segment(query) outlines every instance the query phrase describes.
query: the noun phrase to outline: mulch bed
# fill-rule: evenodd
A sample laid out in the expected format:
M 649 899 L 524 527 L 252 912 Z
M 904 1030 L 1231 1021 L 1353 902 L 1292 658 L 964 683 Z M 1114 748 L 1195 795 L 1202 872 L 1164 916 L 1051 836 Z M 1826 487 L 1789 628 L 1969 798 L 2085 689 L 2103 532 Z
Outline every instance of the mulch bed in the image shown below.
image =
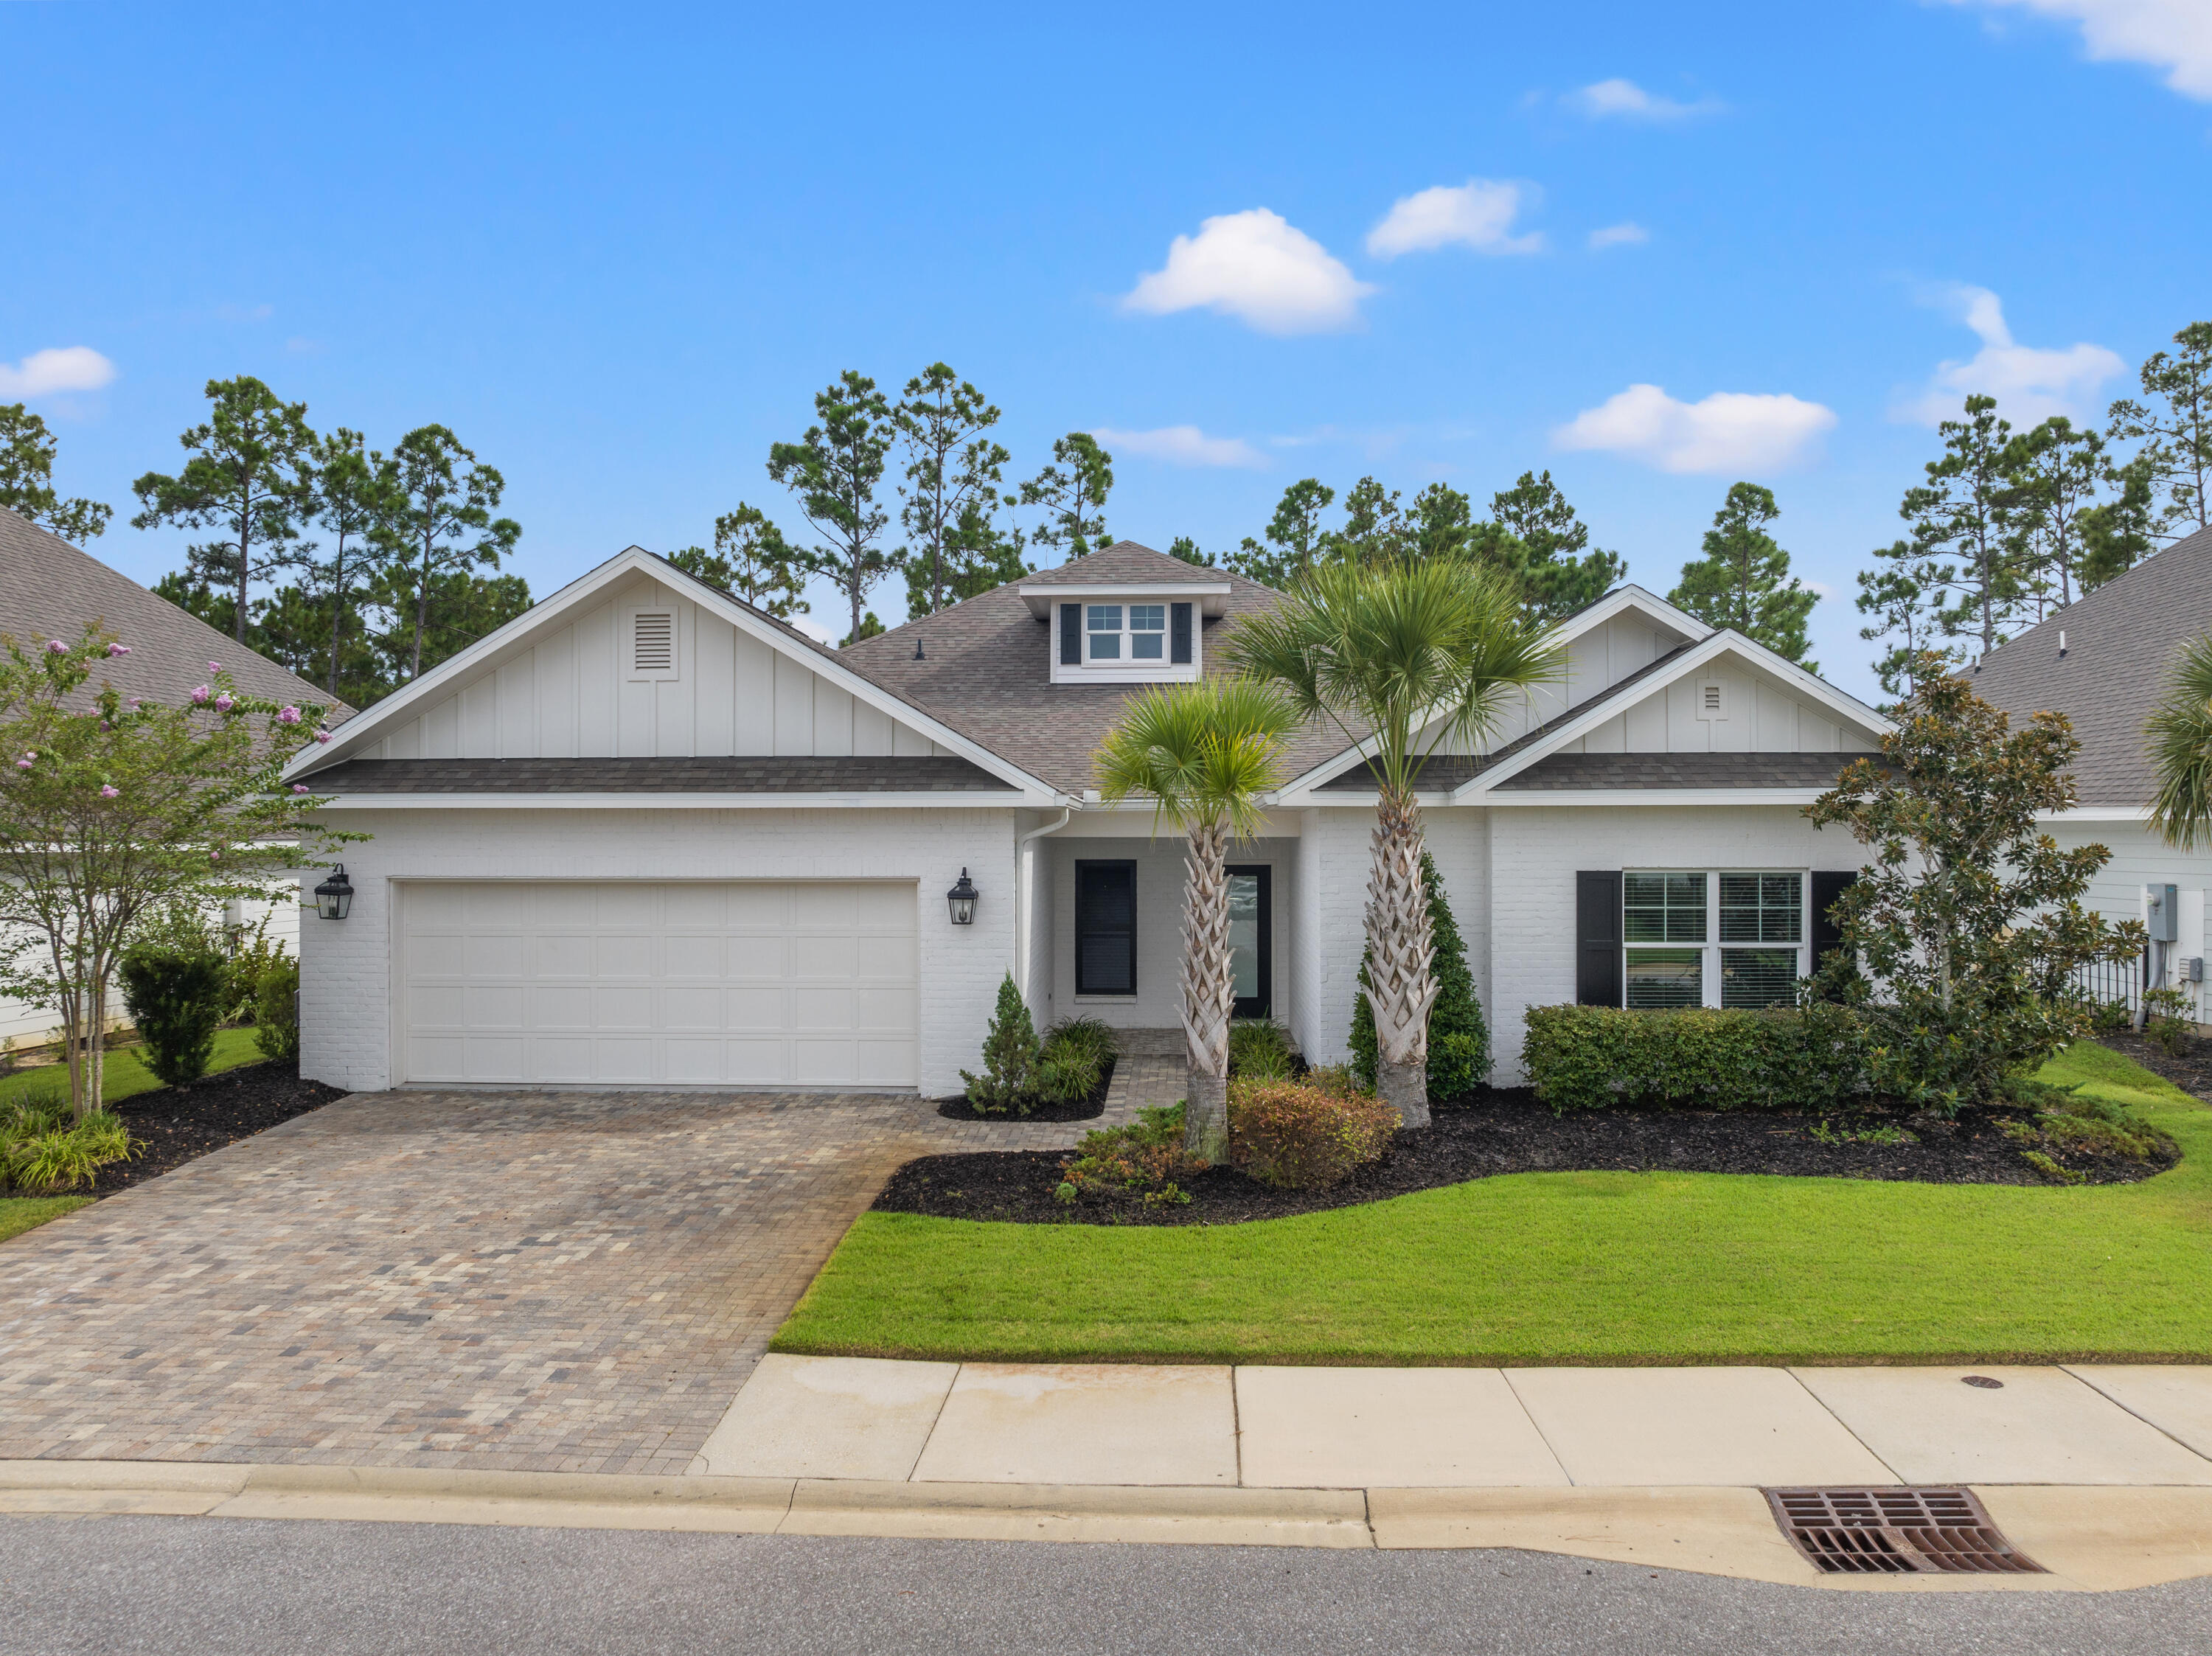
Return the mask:
M 2099 1036 L 2100 1043 L 2201 1100 L 2212 1102 L 2212 1041 L 2191 1036 L 2181 1055 L 2170 1054 L 2160 1045 L 2130 1032 Z
M 937 1114 L 950 1120 L 974 1122 L 1020 1122 L 1062 1123 L 1097 1119 L 1103 1114 L 1116 1060 L 1109 1059 L 1091 1095 L 1084 1100 L 1065 1103 L 1038 1103 L 1024 1116 L 1011 1112 L 985 1113 L 975 1110 L 963 1094 L 937 1101 Z
M 166 1088 L 135 1095 L 110 1107 L 144 1149 L 130 1160 L 106 1164 L 98 1171 L 89 1193 L 102 1198 L 165 1174 L 186 1162 L 347 1095 L 345 1090 L 299 1077 L 296 1061 L 268 1060 L 221 1071 L 185 1089 Z
M 922 1157 L 897 1170 L 874 1204 L 874 1210 L 1024 1223 L 1160 1224 L 1237 1223 L 1345 1207 L 1498 1174 L 1571 1171 L 1669 1171 L 1845 1178 L 1949 1184 L 2048 1185 L 1995 1123 L 2005 1112 L 1966 1111 L 1950 1123 L 1927 1117 L 1827 1119 L 1836 1131 L 1882 1122 L 1909 1125 L 1920 1142 L 1903 1144 L 1824 1143 L 1811 1136 L 1824 1118 L 1798 1113 L 1619 1109 L 1555 1114 L 1525 1089 L 1496 1089 L 1434 1108 L 1430 1128 L 1400 1134 L 1382 1159 L 1327 1191 L 1273 1191 L 1231 1168 L 1216 1168 L 1178 1182 L 1192 1198 L 1186 1205 L 1085 1198 L 1065 1206 L 1054 1198 L 1065 1152 L 966 1153 Z M 2090 1184 L 2136 1182 L 2172 1164 L 2075 1156 L 2067 1161 Z

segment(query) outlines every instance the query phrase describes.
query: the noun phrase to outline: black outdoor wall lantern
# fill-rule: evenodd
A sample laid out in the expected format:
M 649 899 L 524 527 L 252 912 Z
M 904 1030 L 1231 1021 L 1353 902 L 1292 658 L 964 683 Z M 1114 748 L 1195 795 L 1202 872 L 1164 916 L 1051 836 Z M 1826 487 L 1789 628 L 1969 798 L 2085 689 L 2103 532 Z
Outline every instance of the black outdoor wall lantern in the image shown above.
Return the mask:
M 354 891 L 342 863 L 332 865 L 331 876 L 314 888 L 317 912 L 325 919 L 343 919 L 348 916 Z
M 951 924 L 957 925 L 968 925 L 973 923 L 975 905 L 979 893 L 969 878 L 968 870 L 963 867 L 958 882 L 946 894 Z

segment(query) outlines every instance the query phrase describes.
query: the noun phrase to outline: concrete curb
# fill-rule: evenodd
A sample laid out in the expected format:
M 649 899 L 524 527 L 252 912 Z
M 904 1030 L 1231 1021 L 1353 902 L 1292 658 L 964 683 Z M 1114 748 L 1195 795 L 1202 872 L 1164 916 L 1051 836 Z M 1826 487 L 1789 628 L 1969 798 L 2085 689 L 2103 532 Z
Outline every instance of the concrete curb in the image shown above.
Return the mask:
M 1817 1573 L 1776 1532 L 1759 1490 L 1740 1487 L 1530 1488 L 1330 1489 L 889 1482 L 696 1476 L 655 1477 L 338 1466 L 0 1460 L 0 1514 L 140 1515 L 422 1523 L 847 1537 L 1168 1544 L 1397 1550 L 1508 1548 L 1808 1587 L 1873 1592 L 2114 1591 L 2212 1574 L 2212 1488 L 1986 1485 L 1977 1491 L 2008 1537 L 2052 1574 L 2015 1577 L 1837 1577 Z

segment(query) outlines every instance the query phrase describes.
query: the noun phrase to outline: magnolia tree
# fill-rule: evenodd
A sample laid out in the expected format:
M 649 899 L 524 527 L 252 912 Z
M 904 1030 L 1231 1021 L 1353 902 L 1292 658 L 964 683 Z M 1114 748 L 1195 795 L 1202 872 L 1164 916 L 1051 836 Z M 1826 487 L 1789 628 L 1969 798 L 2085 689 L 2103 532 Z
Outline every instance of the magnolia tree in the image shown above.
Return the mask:
M 217 663 L 173 706 L 124 697 L 109 684 L 90 688 L 100 663 L 128 653 L 127 645 L 90 627 L 77 641 L 26 645 L 0 634 L 0 986 L 18 997 L 61 1008 L 73 1107 L 81 1117 L 101 1107 L 102 1045 L 111 980 L 135 928 L 174 906 L 204 907 L 227 900 L 296 901 L 292 877 L 298 865 L 356 836 L 325 831 L 310 819 L 317 801 L 304 786 L 280 782 L 283 762 L 307 741 L 329 739 L 320 707 L 283 706 L 245 695 Z
M 1918 664 L 1918 688 L 1898 707 L 1880 759 L 1859 759 L 1843 769 L 1838 786 L 1805 810 L 1815 824 L 1844 826 L 1873 852 L 1873 860 L 1832 909 L 1846 945 L 1831 953 L 1820 973 L 1820 993 L 1860 1006 L 1869 1025 L 1869 1067 L 1876 1089 L 1944 1113 L 2005 1096 L 2015 1081 L 2089 1029 L 2089 1009 L 2074 985 L 2079 969 L 2099 960 L 2132 959 L 2144 945 L 2140 922 L 2111 923 L 2083 907 L 2081 898 L 2111 853 L 2101 845 L 2063 850 L 2040 826 L 2038 814 L 2069 810 L 2076 794 L 2068 767 L 2081 745 L 2063 715 L 2039 712 L 2018 730 L 1932 656 Z

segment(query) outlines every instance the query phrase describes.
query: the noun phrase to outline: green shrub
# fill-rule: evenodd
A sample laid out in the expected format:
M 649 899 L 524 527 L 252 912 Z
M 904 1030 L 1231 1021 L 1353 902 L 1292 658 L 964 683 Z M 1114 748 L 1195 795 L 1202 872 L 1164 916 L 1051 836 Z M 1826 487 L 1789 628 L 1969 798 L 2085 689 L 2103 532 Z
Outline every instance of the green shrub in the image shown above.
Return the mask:
M 1450 1099 L 1470 1094 L 1486 1082 L 1491 1066 L 1489 1034 L 1467 961 L 1465 946 L 1432 858 L 1425 848 L 1420 860 L 1432 932 L 1433 969 L 1440 991 L 1431 1010 L 1428 1029 L 1427 1089 L 1431 1100 Z M 1354 1072 L 1363 1087 L 1372 1089 L 1376 1083 L 1378 1052 L 1371 1008 L 1364 993 L 1355 993 L 1353 1021 L 1349 1040 Z M 1368 955 L 1364 954 L 1358 980 L 1364 990 L 1370 983 Z
M 1038 1099 L 1048 1103 L 1070 1104 L 1087 1100 L 1103 1078 L 1117 1050 L 1111 1028 L 1095 1017 L 1072 1017 L 1052 1027 L 1042 1041 L 1035 1073 L 1035 1092 Z
M 297 1008 L 299 971 L 297 961 L 280 957 L 264 968 L 260 976 L 256 1010 L 256 1044 L 265 1058 L 296 1062 L 300 1047 Z
M 289 967 L 296 983 L 296 964 L 289 960 L 284 942 L 267 936 L 268 916 L 251 926 L 232 929 L 227 935 L 230 947 L 230 963 L 233 994 L 224 1022 L 235 1025 L 251 1024 L 258 1020 L 264 980 L 272 972 Z
M 1296 1073 L 1287 1032 L 1269 1019 L 1231 1022 L 1229 1040 L 1229 1074 L 1232 1078 L 1288 1080 Z
M 1040 1047 L 1028 1009 L 1009 972 L 1003 979 L 998 995 L 994 1018 L 982 1047 L 983 1074 L 961 1071 L 970 1106 L 981 1113 L 1004 1113 L 1012 1109 L 1024 1116 L 1033 1108 Z
M 68 1103 L 44 1099 L 15 1100 L 0 1117 L 0 1184 L 27 1196 L 59 1193 L 92 1182 L 100 1166 L 131 1156 L 139 1148 L 117 1115 L 102 1111 L 72 1122 Z
M 198 947 L 149 942 L 131 947 L 119 961 L 118 974 L 126 1009 L 144 1042 L 143 1061 L 155 1077 L 168 1086 L 187 1086 L 205 1074 L 216 1036 L 231 1002 L 229 964 L 217 950 L 203 942 Z
M 2194 1001 L 2190 991 L 2177 987 L 2164 987 L 2148 992 L 2145 998 L 2147 1020 L 2146 1034 L 2172 1057 L 2185 1056 L 2194 1039 Z
M 1229 1089 L 1230 1155 L 1233 1164 L 1260 1182 L 1280 1189 L 1316 1189 L 1335 1185 L 1382 1156 L 1399 1126 L 1398 1111 L 1368 1094 L 1346 1095 L 1297 1082 L 1240 1079 Z
M 1802 1010 L 1751 1011 L 1695 1009 L 1656 1011 L 1577 1005 L 1530 1008 L 1522 1059 L 1538 1096 L 1558 1111 L 1620 1104 L 1662 1105 L 1704 1109 L 1790 1108 L 1821 1111 L 1842 1107 L 1866 1090 L 1866 1044 L 1861 1023 L 1847 1008 L 1810 1002 Z
M 1081 1196 L 1139 1201 L 1153 1206 L 1187 1204 L 1190 1198 L 1175 1180 L 1207 1169 L 1208 1162 L 1189 1156 L 1184 1149 L 1183 1107 L 1140 1108 L 1135 1120 L 1123 1125 L 1086 1132 L 1073 1155 L 1061 1162 L 1062 1182 L 1055 1193 L 1063 1203 L 1072 1204 Z

